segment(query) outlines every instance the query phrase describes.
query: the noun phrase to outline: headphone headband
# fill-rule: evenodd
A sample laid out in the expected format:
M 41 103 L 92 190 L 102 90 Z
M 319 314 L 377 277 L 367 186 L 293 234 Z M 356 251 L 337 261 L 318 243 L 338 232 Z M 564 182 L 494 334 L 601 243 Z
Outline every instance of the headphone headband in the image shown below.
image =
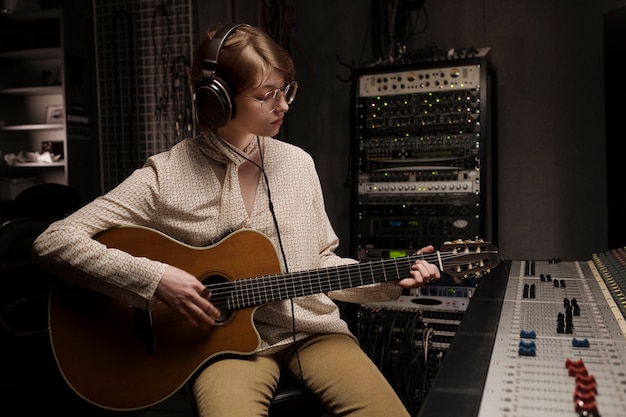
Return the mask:
M 242 23 L 231 23 L 221 27 L 215 34 L 208 46 L 207 51 L 207 56 L 203 63 L 203 71 L 211 71 L 212 73 L 206 78 L 213 78 L 217 69 L 217 64 L 220 51 L 225 41 L 236 28 L 243 26 L 250 26 Z

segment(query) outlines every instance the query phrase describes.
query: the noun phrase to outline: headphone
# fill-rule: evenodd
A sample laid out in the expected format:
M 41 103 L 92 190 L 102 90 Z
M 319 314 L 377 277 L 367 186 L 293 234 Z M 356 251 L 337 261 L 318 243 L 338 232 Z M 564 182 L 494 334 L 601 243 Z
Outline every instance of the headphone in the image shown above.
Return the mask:
M 238 23 L 232 23 L 224 26 L 219 29 L 209 43 L 207 50 L 207 55 L 203 62 L 201 85 L 196 90 L 194 94 L 194 98 L 199 120 L 205 125 L 215 128 L 220 127 L 227 123 L 234 115 L 234 105 L 232 93 L 227 83 L 216 74 L 217 68 L 217 63 L 220 51 L 225 41 L 228 37 L 236 28 L 250 25 Z

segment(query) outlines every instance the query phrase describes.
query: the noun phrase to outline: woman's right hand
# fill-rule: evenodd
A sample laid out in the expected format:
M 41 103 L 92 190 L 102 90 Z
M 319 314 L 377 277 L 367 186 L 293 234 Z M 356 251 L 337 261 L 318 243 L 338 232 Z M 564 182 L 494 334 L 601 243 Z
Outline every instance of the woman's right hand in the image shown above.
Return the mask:
M 196 277 L 181 269 L 168 265 L 156 289 L 155 294 L 156 297 L 171 308 L 181 314 L 195 327 L 201 324 L 214 325 L 220 316 L 220 312 L 210 301 L 210 293 L 204 297 L 205 287 Z

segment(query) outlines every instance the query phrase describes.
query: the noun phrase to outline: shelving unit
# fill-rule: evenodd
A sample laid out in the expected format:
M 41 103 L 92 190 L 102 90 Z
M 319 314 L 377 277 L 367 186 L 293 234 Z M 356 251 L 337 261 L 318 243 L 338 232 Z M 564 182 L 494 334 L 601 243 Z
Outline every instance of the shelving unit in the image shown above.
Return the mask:
M 40 182 L 50 182 L 68 184 L 66 126 L 64 111 L 66 104 L 64 81 L 64 58 L 62 28 L 62 14 L 60 10 L 49 10 L 41 12 L 3 16 L 0 46 L 0 151 L 2 155 L 0 176 L 3 180 L 1 198 L 11 198 L 24 187 Z

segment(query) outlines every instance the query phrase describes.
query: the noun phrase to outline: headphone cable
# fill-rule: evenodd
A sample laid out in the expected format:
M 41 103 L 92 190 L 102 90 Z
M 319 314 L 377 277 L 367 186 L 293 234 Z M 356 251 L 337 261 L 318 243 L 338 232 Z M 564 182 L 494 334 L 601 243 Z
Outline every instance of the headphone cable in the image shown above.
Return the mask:
M 271 196 L 269 181 L 264 168 L 264 159 L 259 136 L 256 134 L 257 146 L 258 146 L 261 163 L 260 165 L 245 155 L 221 137 L 215 132 L 216 137 L 230 149 L 234 153 L 256 166 L 260 171 L 263 176 L 266 186 L 268 197 L 268 206 L 273 219 L 274 225 L 276 229 L 279 246 L 285 267 L 285 273 L 289 273 L 287 259 L 285 254 L 281 235 Z M 298 376 L 303 384 L 304 382 L 302 367 L 296 342 L 295 306 L 294 305 L 293 298 L 290 298 L 291 311 L 292 315 L 292 332 L 294 347 L 300 375 Z

